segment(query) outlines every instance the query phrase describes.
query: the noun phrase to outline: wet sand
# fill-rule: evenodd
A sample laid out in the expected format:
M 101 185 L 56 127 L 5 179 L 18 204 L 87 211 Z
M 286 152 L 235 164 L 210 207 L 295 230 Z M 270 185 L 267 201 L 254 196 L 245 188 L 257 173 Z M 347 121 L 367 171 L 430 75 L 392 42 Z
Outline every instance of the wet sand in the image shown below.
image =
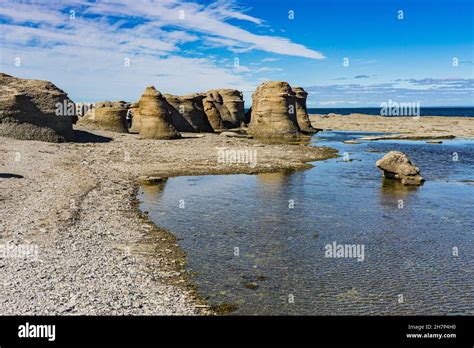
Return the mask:
M 310 118 L 314 127 L 325 129 L 358 131 L 377 132 L 384 132 L 400 134 L 405 137 L 409 134 L 412 139 L 419 137 L 421 141 L 432 136 L 434 138 L 452 136 L 464 138 L 474 138 L 474 118 L 466 117 L 423 116 L 419 117 L 387 117 L 361 114 L 341 115 L 332 114 L 328 115 L 319 115 L 313 114 Z M 392 135 L 392 139 L 401 138 Z
M 184 139 L 167 141 L 155 140 L 142 140 L 136 135 L 79 129 L 81 142 L 56 144 L 34 141 L 23 141 L 0 137 L 0 209 L 2 213 L 0 223 L 1 243 L 32 244 L 38 247 L 38 260 L 9 257 L 0 259 L 1 294 L 8 294 L 0 297 L 0 313 L 7 315 L 54 315 L 58 314 L 107 315 L 189 315 L 214 313 L 199 296 L 184 269 L 186 257 L 173 235 L 155 226 L 146 215 L 139 212 L 136 197 L 139 176 L 164 176 L 272 172 L 284 169 L 304 169 L 311 166 L 307 162 L 322 160 L 335 156 L 335 151 L 327 148 L 282 144 L 264 144 L 255 139 L 229 138 L 213 134 L 196 137 L 190 134 Z M 235 149 L 255 149 L 258 155 L 256 165 L 218 163 L 218 148 Z

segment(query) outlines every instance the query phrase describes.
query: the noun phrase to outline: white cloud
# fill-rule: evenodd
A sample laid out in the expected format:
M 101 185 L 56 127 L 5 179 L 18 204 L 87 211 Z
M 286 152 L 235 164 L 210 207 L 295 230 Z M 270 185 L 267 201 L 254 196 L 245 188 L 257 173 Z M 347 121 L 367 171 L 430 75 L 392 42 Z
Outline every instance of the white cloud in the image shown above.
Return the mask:
M 235 19 L 262 26 L 263 20 L 248 15 L 233 2 L 221 1 L 207 6 L 197 3 L 179 0 L 103 0 L 95 4 L 81 0 L 71 0 L 66 3 L 60 0 L 20 2 L 7 0 L 0 3 L 0 33 L 1 56 L 0 70 L 17 76 L 50 80 L 68 92 L 72 98 L 78 101 L 113 99 L 136 100 L 147 85 L 153 84 L 165 93 L 185 94 L 215 88 L 234 88 L 246 91 L 252 91 L 259 82 L 252 75 L 260 70 L 242 66 L 237 69 L 230 64 L 222 64 L 222 56 L 209 56 L 198 50 L 182 49 L 181 45 L 189 43 L 227 48 L 234 52 L 244 52 L 250 50 L 262 50 L 270 53 L 320 59 L 322 54 L 285 38 L 254 34 L 235 25 L 227 23 L 227 19 Z M 16 57 L 21 58 L 22 64 L 19 68 L 13 65 Z M 281 69 L 263 67 L 260 71 L 275 72 Z M 130 60 L 130 67 L 124 66 L 126 58 Z M 180 19 L 180 10 L 184 11 L 184 18 Z M 75 18 L 70 17 L 70 10 L 74 11 Z M 268 58 L 263 61 L 273 61 L 278 58 Z
M 262 62 L 274 62 L 280 60 L 277 58 L 265 58 L 260 61 Z
M 226 3 L 222 1 L 217 5 L 207 7 L 194 3 L 171 0 L 142 1 L 130 0 L 109 0 L 87 8 L 89 13 L 129 16 L 131 15 L 150 20 L 157 26 L 174 26 L 189 30 L 233 40 L 251 48 L 279 54 L 304 57 L 314 59 L 321 59 L 326 58 L 320 52 L 307 48 L 303 45 L 291 42 L 288 38 L 264 35 L 258 35 L 225 22 L 229 17 L 261 24 L 262 20 L 234 11 L 234 3 Z

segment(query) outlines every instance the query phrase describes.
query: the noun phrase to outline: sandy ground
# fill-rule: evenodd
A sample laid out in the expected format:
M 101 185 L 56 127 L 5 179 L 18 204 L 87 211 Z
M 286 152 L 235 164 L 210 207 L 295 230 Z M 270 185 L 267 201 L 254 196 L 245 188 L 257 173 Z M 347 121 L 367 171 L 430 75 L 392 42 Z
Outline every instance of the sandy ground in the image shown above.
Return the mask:
M 179 248 L 173 235 L 153 225 L 136 207 L 137 177 L 144 175 L 174 176 L 180 175 L 269 172 L 281 169 L 303 169 L 309 166 L 306 162 L 324 159 L 334 156 L 335 151 L 325 148 L 315 148 L 299 145 L 264 144 L 254 139 L 229 138 L 213 134 L 171 141 L 141 140 L 137 135 L 83 130 L 80 137 L 81 142 L 57 144 L 33 141 L 22 141 L 0 137 L 0 244 L 4 253 L 0 260 L 0 315 L 87 314 L 96 315 L 129 314 L 185 315 L 214 313 L 197 294 L 184 268 L 186 254 Z M 257 165 L 218 163 L 218 148 L 257 150 Z M 26 258 L 15 256 L 14 251 L 27 245 L 38 248 Z
M 309 115 L 314 127 L 325 129 L 358 131 L 379 132 L 387 132 L 407 135 L 408 133 L 412 137 L 429 138 L 430 136 L 437 137 L 442 137 L 452 135 L 456 137 L 467 138 L 474 138 L 474 118 L 458 117 L 422 116 L 418 118 L 408 117 L 386 117 L 360 114 L 342 115 L 329 115 Z

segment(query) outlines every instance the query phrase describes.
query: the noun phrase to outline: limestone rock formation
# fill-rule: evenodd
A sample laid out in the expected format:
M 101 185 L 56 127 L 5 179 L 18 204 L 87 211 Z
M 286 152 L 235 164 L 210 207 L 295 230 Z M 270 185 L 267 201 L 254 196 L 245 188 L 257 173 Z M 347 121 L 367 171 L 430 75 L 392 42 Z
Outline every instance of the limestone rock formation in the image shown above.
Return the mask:
M 100 128 L 96 125 L 95 120 L 95 107 L 86 111 L 84 115 L 80 117 L 77 123 L 77 125 L 82 126 L 88 128 L 93 128 L 97 129 Z
M 13 77 L 6 74 L 0 73 L 0 136 L 5 136 L 18 139 L 57 142 L 74 140 L 73 122 L 77 119 L 75 111 L 75 105 L 68 97 L 66 93 L 48 81 L 25 79 Z
M 221 110 L 223 106 L 222 98 L 217 91 L 213 90 L 207 92 L 205 97 L 203 100 L 204 111 L 206 115 L 209 122 L 214 130 L 215 131 L 221 131 L 226 129 L 226 126 L 221 116 Z
M 306 101 L 308 93 L 304 89 L 300 87 L 294 87 L 291 89 L 295 92 L 296 102 L 296 112 L 297 122 L 301 130 L 302 131 L 308 133 L 315 133 L 318 131 L 312 127 L 307 110 Z
M 178 96 L 167 94 L 163 95 L 168 104 L 167 106 L 171 115 L 171 122 L 176 129 L 181 132 L 213 132 L 213 128 L 209 122 L 204 111 L 203 101 L 204 95 L 197 93 L 184 96 Z
M 401 180 L 402 184 L 407 185 L 421 185 L 424 181 L 423 177 L 419 174 L 420 172 L 419 168 L 413 165 L 407 155 L 401 152 L 395 151 L 390 151 L 381 159 L 376 162 L 376 166 L 381 169 L 385 178 Z
M 158 139 L 173 139 L 180 138 L 181 136 L 172 124 L 171 115 L 167 102 L 163 95 L 152 86 L 148 86 L 139 101 L 139 110 L 141 123 L 140 134 L 143 138 Z
M 137 102 L 131 104 L 129 109 L 131 110 L 132 116 L 132 124 L 128 131 L 131 133 L 138 133 L 140 132 L 141 124 L 141 119 L 139 111 L 139 103 Z
M 214 129 L 217 130 L 240 127 L 242 123 L 245 123 L 244 104 L 242 92 L 231 89 L 220 89 L 216 90 L 211 90 L 207 92 L 204 101 L 204 109 L 209 120 Z
M 251 118 L 248 130 L 250 134 L 260 137 L 297 137 L 303 135 L 298 125 L 296 115 L 296 97 L 290 85 L 286 82 L 275 82 L 271 81 L 260 84 L 252 95 L 252 107 Z
M 90 110 L 78 121 L 78 125 L 86 127 L 112 131 L 122 133 L 128 133 L 125 120 L 128 109 L 130 105 L 129 103 L 122 101 L 113 102 L 107 101 L 95 103 L 95 109 Z

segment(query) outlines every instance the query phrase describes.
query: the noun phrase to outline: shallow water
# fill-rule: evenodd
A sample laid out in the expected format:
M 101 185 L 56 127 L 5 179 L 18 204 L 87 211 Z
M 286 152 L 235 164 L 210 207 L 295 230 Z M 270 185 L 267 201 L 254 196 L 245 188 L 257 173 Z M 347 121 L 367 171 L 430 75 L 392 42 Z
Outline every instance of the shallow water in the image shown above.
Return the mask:
M 374 134 L 363 132 L 324 132 L 313 137 L 312 142 L 338 149 L 342 157 L 315 163 L 315 167 L 307 171 L 253 175 L 230 175 L 171 178 L 159 186 L 147 187 L 140 193 L 141 209 L 149 212 L 153 221 L 181 238 L 179 243 L 188 254 L 188 269 L 196 273 L 194 279 L 201 294 L 209 298 L 211 304 L 230 303 L 238 305 L 237 314 L 304 314 L 327 315 L 376 314 L 474 314 L 474 183 L 462 180 L 474 180 L 474 141 L 450 140 L 437 145 L 413 141 L 387 141 L 365 142 L 359 145 L 342 144 L 343 140 Z M 408 154 L 427 180 L 422 187 L 404 187 L 395 182 L 382 179 L 374 162 L 384 154 L 369 151 L 384 151 L 399 150 Z M 364 249 L 363 261 L 353 257 L 325 258 L 325 246 L 334 243 L 356 245 Z M 350 161 L 343 161 L 346 151 Z

